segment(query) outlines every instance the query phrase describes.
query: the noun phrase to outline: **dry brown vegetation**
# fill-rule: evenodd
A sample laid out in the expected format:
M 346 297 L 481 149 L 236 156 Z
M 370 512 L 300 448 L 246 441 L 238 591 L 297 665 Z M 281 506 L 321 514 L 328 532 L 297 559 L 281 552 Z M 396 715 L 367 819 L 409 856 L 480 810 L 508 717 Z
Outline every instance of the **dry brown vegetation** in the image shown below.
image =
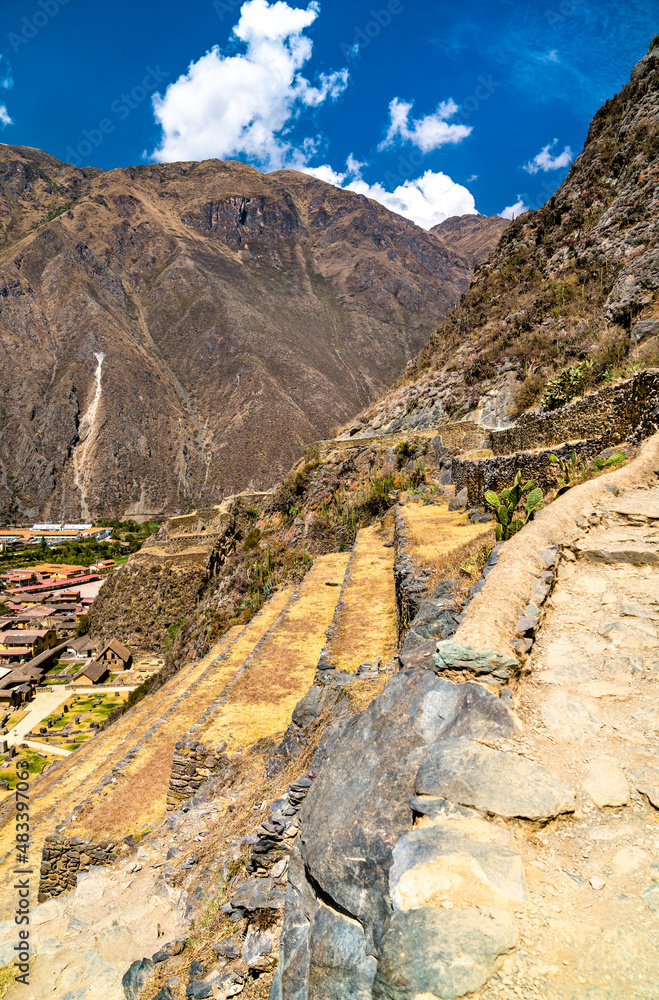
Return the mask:
M 391 530 L 385 533 L 379 523 L 359 532 L 349 567 L 348 578 L 335 619 L 335 631 L 327 645 L 327 658 L 335 667 L 348 673 L 355 673 L 362 662 L 373 659 L 388 660 L 396 651 L 396 608 L 393 570 L 394 560 L 394 548 L 384 548 L 383 542 L 392 536 Z

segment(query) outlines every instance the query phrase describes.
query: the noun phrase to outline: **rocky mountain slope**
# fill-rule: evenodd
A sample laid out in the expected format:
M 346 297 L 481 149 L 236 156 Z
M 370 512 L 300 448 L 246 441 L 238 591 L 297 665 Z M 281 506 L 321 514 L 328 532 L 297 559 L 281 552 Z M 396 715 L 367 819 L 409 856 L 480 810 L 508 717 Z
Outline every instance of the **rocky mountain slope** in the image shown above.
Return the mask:
M 429 230 L 439 238 L 447 242 L 456 250 L 473 261 L 474 265 L 482 263 L 488 256 L 504 231 L 508 228 L 510 222 L 497 215 L 486 216 L 478 215 L 466 215 L 451 217 Z
M 351 432 L 364 435 L 439 425 L 446 420 L 476 420 L 488 427 L 501 427 L 532 405 L 558 406 L 590 388 L 659 362 L 659 48 L 656 42 L 634 68 L 629 82 L 597 112 L 593 118 L 582 153 L 575 161 L 565 182 L 541 209 L 521 215 L 506 229 L 491 257 L 476 270 L 474 281 L 403 381 L 352 425 Z M 557 377 L 558 381 L 547 394 L 548 383 Z
M 322 438 L 384 389 L 422 347 L 469 280 L 473 264 L 447 242 L 362 197 L 289 170 L 265 175 L 239 162 L 181 163 L 104 171 L 71 167 L 38 150 L 0 145 L 0 384 L 2 421 L 0 511 L 18 508 L 19 517 L 49 519 L 185 510 L 249 485 L 270 486 L 282 476 L 307 442 Z

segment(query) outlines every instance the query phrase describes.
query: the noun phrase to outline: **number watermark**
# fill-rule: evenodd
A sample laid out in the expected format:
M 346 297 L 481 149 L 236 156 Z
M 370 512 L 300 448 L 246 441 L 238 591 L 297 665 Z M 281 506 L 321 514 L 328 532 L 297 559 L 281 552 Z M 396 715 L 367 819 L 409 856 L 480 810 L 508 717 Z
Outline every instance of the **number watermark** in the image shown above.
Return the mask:
M 16 765 L 16 844 L 15 848 L 16 858 L 14 872 L 16 879 L 14 885 L 16 904 L 14 914 L 14 921 L 17 928 L 18 940 L 13 949 L 17 953 L 14 963 L 16 970 L 15 981 L 25 985 L 29 985 L 31 886 L 32 871 L 29 858 L 30 848 L 29 784 L 29 761 L 18 759 Z

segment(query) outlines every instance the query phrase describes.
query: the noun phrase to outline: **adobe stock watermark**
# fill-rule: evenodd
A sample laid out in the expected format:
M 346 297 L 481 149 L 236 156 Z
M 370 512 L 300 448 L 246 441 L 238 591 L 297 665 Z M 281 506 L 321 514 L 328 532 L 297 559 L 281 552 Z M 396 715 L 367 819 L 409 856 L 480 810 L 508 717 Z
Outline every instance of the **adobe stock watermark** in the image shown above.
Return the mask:
M 133 111 L 153 94 L 162 82 L 170 76 L 170 72 L 162 71 L 158 65 L 154 68 L 147 65 L 145 75 L 140 84 L 133 87 L 128 93 L 124 92 L 110 104 L 109 110 L 111 117 L 104 115 L 93 128 L 82 130 L 82 138 L 75 147 L 68 145 L 66 149 L 67 161 L 76 167 L 80 167 L 86 158 L 97 148 L 102 144 L 106 137 L 115 131 L 118 123 L 126 120 Z
M 472 93 L 462 100 L 455 115 L 451 117 L 450 124 L 466 124 L 472 116 L 492 95 L 502 85 L 490 75 L 486 76 L 481 75 L 477 79 L 477 85 Z M 408 156 L 401 155 L 398 160 L 396 172 L 390 171 L 385 172 L 384 182 L 388 187 L 397 186 L 417 175 L 424 161 L 424 154 L 418 150 L 413 150 Z
M 554 29 L 560 25 L 568 22 L 575 14 L 578 8 L 584 4 L 586 0 L 562 0 L 556 10 L 545 10 L 545 17 L 548 22 L 550 27 Z
M 232 14 L 241 7 L 245 0 L 214 0 L 212 5 L 214 10 L 218 16 L 220 20 L 224 20 L 227 15 Z
M 18 53 L 23 46 L 27 44 L 37 36 L 42 29 L 46 27 L 59 12 L 62 7 L 68 4 L 71 0 L 40 0 L 30 16 L 23 16 L 20 31 L 7 33 L 7 39 L 14 52 Z
M 382 9 L 371 8 L 370 18 L 362 27 L 355 25 L 353 29 L 354 35 L 352 42 L 344 41 L 340 43 L 339 48 L 346 61 L 350 62 L 355 58 L 376 39 L 392 24 L 393 20 L 405 10 L 413 0 L 389 0 Z

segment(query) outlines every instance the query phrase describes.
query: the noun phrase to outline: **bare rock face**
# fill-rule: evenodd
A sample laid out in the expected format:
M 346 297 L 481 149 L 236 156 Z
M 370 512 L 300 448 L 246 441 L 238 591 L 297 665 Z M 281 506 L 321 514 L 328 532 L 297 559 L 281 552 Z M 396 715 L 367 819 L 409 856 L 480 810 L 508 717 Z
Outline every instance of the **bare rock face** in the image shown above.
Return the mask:
M 498 215 L 485 216 L 477 214 L 451 217 L 431 229 L 436 236 L 451 245 L 459 252 L 473 261 L 474 266 L 483 262 L 489 255 L 503 233 L 510 226 L 510 221 L 505 219 Z
M 290 170 L 265 175 L 239 162 L 207 161 L 100 171 L 74 168 L 38 150 L 0 146 L 0 328 L 2 421 L 0 511 L 51 520 L 182 511 L 248 487 L 269 487 L 286 472 L 307 442 L 323 438 L 385 389 L 423 345 L 469 281 L 473 264 L 446 242 L 363 197 Z
M 547 382 L 563 369 L 588 361 L 588 388 L 603 383 L 613 344 L 621 357 L 630 352 L 633 363 L 650 368 L 656 366 L 657 296 L 659 285 L 659 234 L 656 174 L 659 157 L 659 48 L 656 43 L 632 71 L 631 80 L 595 114 L 582 150 L 563 183 L 541 208 L 521 214 L 510 224 L 495 217 L 468 216 L 447 220 L 432 231 L 472 259 L 476 267 L 472 285 L 423 352 L 420 365 L 410 366 L 405 379 L 359 417 L 359 434 L 407 433 L 451 422 L 472 422 L 486 428 L 507 428 L 519 414 L 540 402 Z

